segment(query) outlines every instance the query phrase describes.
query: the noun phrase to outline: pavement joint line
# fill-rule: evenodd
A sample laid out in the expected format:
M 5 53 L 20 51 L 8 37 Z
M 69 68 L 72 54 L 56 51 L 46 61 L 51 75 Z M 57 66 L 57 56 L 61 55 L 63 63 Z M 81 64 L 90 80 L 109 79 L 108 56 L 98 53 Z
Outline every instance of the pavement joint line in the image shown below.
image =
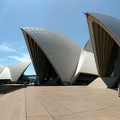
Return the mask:
M 58 104 L 62 106 L 66 109 L 70 111 L 74 114 L 75 113 L 81 113 L 79 112 L 74 112 L 65 107 L 59 103 Z M 82 111 L 80 112 L 84 112 L 86 111 Z M 85 110 L 88 111 L 90 110 Z M 69 101 L 69 100 L 68 99 L 68 101 Z M 56 102 L 57 102 L 57 101 L 56 100 Z M 70 100 L 70 102 L 71 102 L 71 101 Z M 88 109 L 89 109 L 89 108 L 88 107 Z
M 74 112 L 65 107 L 56 101 L 52 100 L 61 106 L 74 114 Z M 70 115 L 72 114 L 67 114 Z
M 93 111 L 99 111 L 108 109 L 116 106 L 120 104 L 115 104 L 117 105 L 113 105 L 108 107 L 95 110 Z
M 62 116 L 73 115 L 78 113 L 74 113 L 72 114 L 67 114 L 63 115 L 51 116 L 53 117 L 57 117 Z
M 58 104 L 71 112 L 72 112 L 73 115 L 74 113 L 72 111 L 66 108 L 62 105 L 53 100 L 49 97 L 46 95 L 47 97 Z M 42 103 L 43 102 L 40 102 L 45 108 L 51 116 L 52 116 L 47 109 Z M 40 101 L 38 97 L 36 98 Z M 72 115 L 70 114 L 65 114 L 68 115 Z M 54 115 L 53 117 L 55 117 Z
M 54 119 L 52 120 L 56 120 L 54 118 L 47 109 L 44 105 L 39 99 L 37 95 L 35 93 L 35 96 L 38 100 L 43 106 L 49 114 L 50 115 L 46 115 L 46 116 L 50 116 Z M 47 95 L 47 97 L 48 97 L 48 96 Z
M 26 116 L 29 117 L 41 117 L 50 116 L 52 115 L 42 115 L 38 116 Z
M 35 96 L 38 100 L 43 106 L 49 114 L 51 116 L 52 116 L 45 106 L 44 105 L 39 99 L 38 96 Z
M 24 87 L 24 91 L 25 101 L 25 108 L 26 116 L 26 120 L 27 120 L 27 111 L 26 100 L 26 94 L 25 89 Z
M 63 107 L 69 111 L 73 113 L 73 112 L 62 105 L 56 101 L 55 101 L 48 96 L 46 94 L 47 97 L 56 103 Z M 68 114 L 66 115 L 70 115 L 72 114 Z M 38 97 L 38 99 L 39 99 L 39 98 Z M 50 113 L 50 115 L 51 115 L 51 114 Z
M 82 111 L 78 112 L 73 113 L 75 114 L 80 113 L 86 113 L 91 111 L 95 111 L 91 109 L 91 110 Z

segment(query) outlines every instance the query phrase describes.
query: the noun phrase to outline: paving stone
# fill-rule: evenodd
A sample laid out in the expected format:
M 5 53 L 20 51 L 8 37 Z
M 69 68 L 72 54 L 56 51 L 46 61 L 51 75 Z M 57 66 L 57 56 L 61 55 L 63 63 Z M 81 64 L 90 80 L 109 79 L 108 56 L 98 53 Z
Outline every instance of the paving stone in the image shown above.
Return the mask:
M 108 89 L 100 89 L 88 87 L 78 86 L 32 86 L 30 87 L 29 87 L 17 90 L 4 95 L 0 96 L 0 120 L 97 120 L 119 120 L 120 118 L 120 98 L 118 97 L 118 93 L 116 90 Z

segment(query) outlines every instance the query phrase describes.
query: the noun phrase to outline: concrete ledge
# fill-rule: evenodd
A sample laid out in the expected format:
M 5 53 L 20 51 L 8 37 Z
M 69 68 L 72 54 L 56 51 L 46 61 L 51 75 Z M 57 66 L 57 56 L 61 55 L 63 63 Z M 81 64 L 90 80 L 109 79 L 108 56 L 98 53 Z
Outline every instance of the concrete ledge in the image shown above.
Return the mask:
M 115 84 L 118 79 L 118 77 L 100 77 L 96 78 L 93 82 L 88 85 L 88 87 L 101 88 L 110 88 Z

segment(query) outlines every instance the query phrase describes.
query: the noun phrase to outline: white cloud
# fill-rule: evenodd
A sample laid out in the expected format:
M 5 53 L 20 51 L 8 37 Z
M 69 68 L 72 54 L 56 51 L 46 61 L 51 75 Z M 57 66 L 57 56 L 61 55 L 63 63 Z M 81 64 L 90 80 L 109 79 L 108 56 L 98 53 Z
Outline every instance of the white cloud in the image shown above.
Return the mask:
M 28 53 L 21 53 L 21 56 L 8 56 L 8 58 L 11 58 L 21 62 L 30 61 L 31 61 L 31 60 Z
M 22 45 L 19 45 L 20 44 L 19 42 L 16 42 L 9 44 L 7 42 L 5 42 L 0 45 L 0 50 L 1 52 L 11 52 L 11 55 L 7 56 L 7 58 L 10 58 L 21 62 L 24 62 L 24 61 L 31 61 L 30 57 L 30 58 L 28 53 L 22 53 L 23 50 L 24 50 L 25 46 Z M 17 48 L 18 47 L 18 49 L 16 49 L 15 48 L 13 49 L 13 47 L 12 47 L 13 45 L 12 44 L 16 44 L 16 46 L 15 46 Z M 3 61 L 7 59 L 0 59 L 0 61 Z M 22 42 L 21 44 L 23 44 Z M 20 46 L 18 47 L 18 45 Z M 22 49 L 21 51 L 20 49 Z M 14 53 L 14 55 L 12 53 Z M 19 43 L 19 44 L 18 43 Z
M 0 47 L 0 51 L 7 52 L 16 52 L 16 50 L 11 47 L 6 43 L 8 42 L 5 42 L 1 44 Z

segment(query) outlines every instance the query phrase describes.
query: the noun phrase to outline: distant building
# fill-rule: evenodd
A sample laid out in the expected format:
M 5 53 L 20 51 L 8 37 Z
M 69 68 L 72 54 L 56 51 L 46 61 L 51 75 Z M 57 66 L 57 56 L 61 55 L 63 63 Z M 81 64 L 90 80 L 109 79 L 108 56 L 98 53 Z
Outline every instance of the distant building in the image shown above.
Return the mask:
M 29 79 L 29 83 L 35 83 L 37 79 L 37 76 L 35 75 L 24 75 Z
M 31 80 L 35 81 L 37 78 L 37 76 L 35 75 L 26 75 L 26 77 L 27 77 Z
M 22 31 L 28 48 L 33 65 L 35 69 L 36 75 L 37 73 L 37 78 L 40 82 L 42 85 L 42 83 L 46 83 L 50 85 L 53 84 L 58 84 L 54 82 L 58 82 L 60 85 L 60 83 L 64 85 L 73 84 L 81 84 L 80 81 L 82 80 L 93 81 L 97 76 L 98 75 L 95 62 L 93 53 L 91 51 L 82 49 L 75 43 L 67 37 L 61 34 L 50 30 L 38 28 L 22 28 Z M 86 44 L 86 48 L 88 48 L 91 46 L 87 45 Z

